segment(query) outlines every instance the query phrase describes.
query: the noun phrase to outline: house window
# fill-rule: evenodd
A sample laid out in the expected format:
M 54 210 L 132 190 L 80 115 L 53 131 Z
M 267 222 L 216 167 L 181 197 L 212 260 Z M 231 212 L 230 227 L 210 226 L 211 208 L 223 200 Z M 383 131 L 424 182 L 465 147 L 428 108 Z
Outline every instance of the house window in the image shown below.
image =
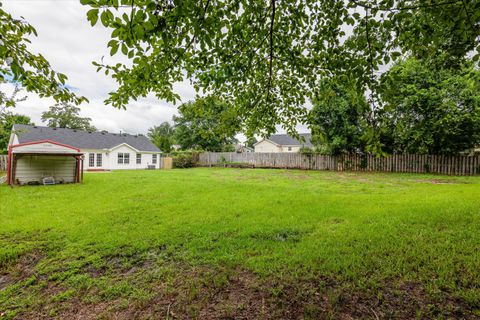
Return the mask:
M 288 151 L 292 151 L 292 147 L 288 147 Z
M 152 157 L 152 164 L 157 164 L 157 154 L 153 154 Z
M 141 154 L 137 153 L 136 156 L 136 164 L 141 164 L 142 156 Z
M 97 155 L 96 163 L 97 167 L 101 167 L 102 165 L 102 155 L 103 154 L 99 153 Z
M 89 153 L 89 167 L 94 167 L 95 163 L 95 154 L 91 153 Z
M 118 164 L 129 164 L 129 158 L 130 154 L 128 153 L 118 153 Z
M 124 159 L 123 155 L 125 154 L 121 153 L 118 153 L 118 164 L 122 164 L 124 163 Z

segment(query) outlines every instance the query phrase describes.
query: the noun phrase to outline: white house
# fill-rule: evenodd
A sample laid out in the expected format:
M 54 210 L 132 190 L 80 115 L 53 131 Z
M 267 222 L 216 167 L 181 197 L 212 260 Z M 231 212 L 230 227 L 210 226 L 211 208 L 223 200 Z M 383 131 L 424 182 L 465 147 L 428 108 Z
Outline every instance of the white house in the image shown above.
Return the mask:
M 314 146 L 311 142 L 311 134 L 305 133 L 303 134 L 299 134 L 303 139 L 303 141 L 295 138 L 287 134 L 277 134 L 261 140 L 254 145 L 254 151 L 258 153 L 275 153 L 288 152 L 292 153 L 295 152 L 299 152 L 302 147 L 312 148 Z
M 132 169 L 159 168 L 161 151 L 146 137 L 142 135 L 133 135 L 122 133 L 109 133 L 105 131 L 91 132 L 80 130 L 61 128 L 56 128 L 15 124 L 12 129 L 9 146 L 13 147 L 17 145 L 31 144 L 35 142 L 44 141 L 58 145 L 69 147 L 74 149 L 78 149 L 78 153 L 84 155 L 83 171 L 98 171 L 128 169 Z M 37 144 L 36 149 L 46 148 L 48 144 Z M 32 160 L 39 155 L 32 154 L 28 157 Z M 46 150 L 36 150 L 42 153 L 47 153 Z M 28 155 L 23 155 L 24 160 Z

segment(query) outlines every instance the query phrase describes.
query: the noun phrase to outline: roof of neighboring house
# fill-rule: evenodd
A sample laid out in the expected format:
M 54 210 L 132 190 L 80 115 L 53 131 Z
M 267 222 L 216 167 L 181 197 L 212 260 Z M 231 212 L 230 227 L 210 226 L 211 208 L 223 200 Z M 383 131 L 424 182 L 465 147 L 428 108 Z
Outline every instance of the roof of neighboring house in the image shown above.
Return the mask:
M 313 147 L 313 145 L 311 142 L 311 134 L 307 133 L 301 133 L 303 134 L 299 134 L 299 136 L 304 138 L 304 141 L 301 141 L 287 134 L 278 134 L 272 135 L 267 139 L 278 145 L 297 146 Z
M 122 144 L 127 144 L 140 151 L 149 152 L 161 152 L 147 137 L 141 135 L 137 135 L 109 133 L 105 131 L 90 132 L 81 130 L 61 128 L 56 128 L 40 126 L 35 126 L 19 124 L 14 124 L 13 129 L 19 140 L 19 143 L 24 143 L 45 140 L 49 140 L 68 145 L 81 149 L 110 149 Z

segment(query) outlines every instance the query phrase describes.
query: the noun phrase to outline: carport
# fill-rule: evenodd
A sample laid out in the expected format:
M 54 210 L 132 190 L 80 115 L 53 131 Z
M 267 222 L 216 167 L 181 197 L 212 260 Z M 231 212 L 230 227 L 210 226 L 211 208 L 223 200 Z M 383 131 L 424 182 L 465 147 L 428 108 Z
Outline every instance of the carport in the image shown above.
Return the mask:
M 48 184 L 77 183 L 82 181 L 83 175 L 83 153 L 77 148 L 49 140 L 38 141 L 18 144 L 9 146 L 8 153 L 7 181 L 9 185 L 19 184 L 17 185 Z

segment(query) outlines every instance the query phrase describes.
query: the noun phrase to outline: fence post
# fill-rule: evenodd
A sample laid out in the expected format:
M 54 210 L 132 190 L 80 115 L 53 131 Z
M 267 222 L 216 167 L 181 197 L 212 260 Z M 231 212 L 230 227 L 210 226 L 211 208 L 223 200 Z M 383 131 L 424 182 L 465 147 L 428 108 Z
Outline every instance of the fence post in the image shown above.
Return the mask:
M 6 172 L 7 170 L 7 165 L 8 159 L 7 155 L 0 155 L 0 172 Z

